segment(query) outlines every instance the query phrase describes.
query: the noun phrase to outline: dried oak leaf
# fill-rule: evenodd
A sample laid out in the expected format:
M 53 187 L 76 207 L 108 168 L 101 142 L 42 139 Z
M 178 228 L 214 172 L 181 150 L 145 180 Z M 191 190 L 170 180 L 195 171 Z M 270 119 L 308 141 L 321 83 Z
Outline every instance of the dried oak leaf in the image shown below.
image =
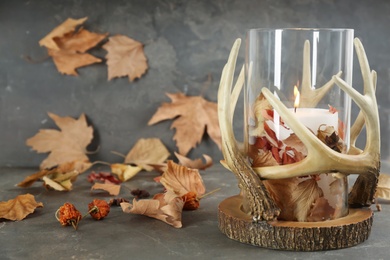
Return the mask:
M 121 185 L 114 184 L 110 183 L 95 183 L 91 188 L 91 190 L 102 190 L 107 191 L 110 195 L 117 196 L 120 192 Z
M 176 128 L 176 132 L 173 138 L 176 142 L 180 155 L 186 155 L 190 149 L 195 148 L 197 144 L 201 142 L 203 136 L 205 131 L 206 130 L 211 139 L 221 148 L 221 137 L 218 119 L 217 104 L 206 100 L 200 96 L 187 96 L 182 93 L 172 94 L 167 93 L 167 96 L 171 99 L 172 103 L 163 103 L 149 121 L 147 125 L 152 125 L 161 121 L 171 119 L 175 119 L 170 128 Z
M 148 171 L 154 170 L 151 164 L 158 164 L 162 163 L 170 156 L 170 152 L 168 150 L 161 141 L 160 139 L 156 138 L 140 138 L 126 156 L 124 163 L 134 164 Z
M 108 69 L 108 80 L 118 77 L 128 76 L 130 82 L 134 80 L 134 79 L 139 78 L 145 73 L 148 68 L 147 59 L 144 53 L 142 43 L 123 35 L 118 35 L 109 37 L 109 41 L 101 47 L 108 52 L 106 56 Z
M 213 162 L 211 157 L 205 154 L 203 154 L 204 160 L 205 158 L 205 163 L 203 163 L 202 159 L 200 159 L 192 160 L 186 157 L 175 152 L 175 155 L 179 161 L 180 164 L 189 168 L 195 169 L 204 170 L 212 166 Z
M 390 175 L 381 173 L 379 176 L 378 181 L 377 187 L 374 198 L 379 198 L 383 199 L 390 200 Z
M 67 163 L 74 163 L 75 169 L 81 173 L 91 166 L 88 156 L 86 154 L 86 148 L 93 138 L 93 128 L 87 125 L 86 117 L 83 113 L 77 120 L 70 117 L 61 117 L 52 113 L 48 113 L 49 117 L 54 121 L 61 131 L 53 129 L 42 129 L 34 136 L 26 140 L 26 144 L 39 153 L 50 153 L 48 157 L 41 163 L 40 168 L 45 169 Z
M 39 45 L 42 46 L 47 47 L 45 48 L 56 50 L 60 50 L 60 48 L 57 44 L 57 42 L 53 39 L 61 37 L 68 33 L 75 31 L 76 27 L 84 23 L 84 22 L 89 18 L 85 17 L 80 19 L 76 19 L 69 18 L 64 22 L 55 28 L 47 35 L 39 41 Z
M 156 194 L 153 199 L 143 200 L 138 200 L 134 199 L 132 204 L 124 202 L 121 205 L 123 212 L 128 213 L 144 215 L 153 218 L 160 220 L 176 228 L 181 228 L 182 226 L 181 217 L 182 219 L 182 213 L 184 202 L 181 198 L 176 196 L 169 191 L 163 194 Z
M 43 203 L 39 202 L 36 202 L 34 196 L 30 194 L 23 194 L 25 195 L 20 195 L 13 199 L 9 200 L 5 202 L 0 202 L 0 219 L 2 218 L 15 221 L 15 220 L 19 221 L 23 219 L 28 215 L 34 212 L 34 210 L 38 207 L 43 207 Z

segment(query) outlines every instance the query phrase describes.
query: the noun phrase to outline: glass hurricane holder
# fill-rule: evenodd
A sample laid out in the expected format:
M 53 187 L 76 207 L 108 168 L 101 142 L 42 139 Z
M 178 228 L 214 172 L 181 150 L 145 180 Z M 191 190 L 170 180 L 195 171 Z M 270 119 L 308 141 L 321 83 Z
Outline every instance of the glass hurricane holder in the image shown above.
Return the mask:
M 353 52 L 353 43 L 354 31 L 350 29 L 252 29 L 247 32 L 245 70 L 245 115 L 244 144 L 246 154 L 253 168 L 279 165 L 289 167 L 307 157 L 307 149 L 298 136 L 261 93 L 264 86 L 290 111 L 291 115 L 331 149 L 341 153 L 347 153 L 349 148 L 351 99 L 335 83 L 333 76 L 337 75 L 347 83 L 352 86 Z M 283 179 L 273 180 L 272 178 L 263 182 L 270 195 L 281 210 L 278 220 L 306 222 L 311 222 L 331 220 L 346 216 L 348 212 L 348 184 L 347 177 L 336 172 L 317 174 L 315 168 L 304 177 L 291 177 L 287 176 Z

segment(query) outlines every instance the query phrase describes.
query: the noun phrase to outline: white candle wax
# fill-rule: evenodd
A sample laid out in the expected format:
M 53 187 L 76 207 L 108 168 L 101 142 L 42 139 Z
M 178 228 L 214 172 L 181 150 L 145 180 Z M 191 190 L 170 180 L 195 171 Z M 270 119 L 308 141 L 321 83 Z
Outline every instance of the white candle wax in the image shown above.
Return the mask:
M 321 125 L 332 126 L 333 126 L 336 131 L 337 131 L 338 127 L 338 112 L 334 113 L 328 112 L 330 111 L 326 109 L 310 108 L 297 108 L 295 113 L 294 111 L 295 115 L 301 123 L 307 127 L 316 134 L 318 129 Z
M 334 113 L 328 112 L 330 111 L 326 109 L 312 108 L 297 108 L 295 112 L 293 108 L 291 110 L 297 118 L 303 125 L 307 127 L 315 134 L 317 134 L 317 131 L 321 125 L 329 126 L 333 126 L 336 131 L 338 130 L 338 112 Z M 274 117 L 274 123 L 269 125 L 275 132 L 279 140 L 283 140 L 289 136 L 293 131 L 286 128 L 282 126 L 278 126 L 276 123 L 280 121 Z M 274 116 L 276 116 L 276 111 L 274 111 Z M 289 128 L 287 124 L 285 125 Z

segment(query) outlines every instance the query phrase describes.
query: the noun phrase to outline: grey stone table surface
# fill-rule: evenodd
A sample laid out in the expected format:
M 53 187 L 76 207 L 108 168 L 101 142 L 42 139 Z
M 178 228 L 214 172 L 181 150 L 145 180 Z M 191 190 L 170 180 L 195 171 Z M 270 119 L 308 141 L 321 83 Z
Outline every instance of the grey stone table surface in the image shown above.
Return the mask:
M 62 227 L 54 216 L 55 211 L 66 202 L 71 202 L 84 214 L 87 210 L 87 204 L 95 198 L 110 199 L 105 193 L 90 191 L 91 185 L 86 179 L 88 172 L 82 174 L 74 184 L 73 190 L 69 192 L 49 191 L 42 187 L 42 183 L 35 183 L 31 188 L 22 188 L 14 186 L 26 176 L 34 172 L 34 169 L 7 168 L 0 168 L 0 201 L 6 201 L 15 197 L 20 194 L 30 193 L 34 195 L 37 201 L 44 204 L 44 208 L 39 208 L 25 219 L 21 221 L 8 221 L 0 218 L 0 259 L 187 259 L 343 259 L 390 259 L 390 226 L 388 222 L 390 215 L 390 204 L 382 200 L 382 211 L 378 213 L 374 207 L 374 222 L 369 239 L 363 243 L 351 248 L 337 250 L 314 252 L 299 252 L 281 251 L 266 249 L 244 244 L 231 240 L 221 233 L 218 228 L 217 213 L 218 204 L 224 199 L 238 193 L 237 183 L 235 177 L 220 165 L 215 165 L 201 173 L 208 192 L 219 187 L 221 190 L 209 197 L 202 199 L 200 208 L 195 211 L 184 211 L 182 218 L 183 227 L 179 229 L 174 228 L 160 221 L 145 216 L 125 214 L 120 207 L 112 208 L 110 214 L 103 221 L 96 221 L 88 217 L 81 222 L 77 231 L 70 227 Z M 159 173 L 149 172 L 141 172 L 133 179 L 123 184 L 120 196 L 131 199 L 130 190 L 138 188 L 145 189 L 152 194 L 162 192 L 162 184 L 154 183 L 153 178 Z M 385 165 L 385 170 L 390 169 Z

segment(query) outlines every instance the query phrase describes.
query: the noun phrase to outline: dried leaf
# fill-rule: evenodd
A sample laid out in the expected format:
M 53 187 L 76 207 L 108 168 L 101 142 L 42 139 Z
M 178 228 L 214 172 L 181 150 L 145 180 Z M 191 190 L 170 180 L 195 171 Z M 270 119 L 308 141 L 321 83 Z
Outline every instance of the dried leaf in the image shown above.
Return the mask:
M 383 199 L 390 200 L 390 176 L 387 174 L 380 174 L 378 179 L 378 183 L 375 195 L 375 198 L 379 198 Z
M 58 173 L 56 172 L 48 176 L 44 176 L 42 179 L 44 182 L 45 186 L 53 189 L 59 191 L 70 191 L 72 188 L 72 184 L 80 173 L 78 171 L 74 170 L 69 172 L 63 173 Z
M 180 164 L 189 168 L 195 169 L 204 170 L 207 168 L 212 166 L 213 162 L 211 157 L 205 154 L 203 154 L 204 160 L 205 158 L 205 163 L 203 163 L 202 159 L 200 159 L 192 160 L 175 152 L 175 155 L 178 159 Z
M 299 178 L 290 178 L 286 179 L 268 180 L 263 181 L 264 185 L 277 206 L 281 209 L 281 213 L 278 217 L 279 220 L 286 220 L 291 221 L 295 219 L 294 209 L 293 205 L 294 205 L 293 197 L 291 195 L 296 188 L 299 182 Z
M 182 93 L 175 94 L 166 94 L 171 99 L 172 103 L 163 103 L 158 109 L 151 119 L 149 120 L 148 125 L 152 125 L 161 121 L 171 119 L 175 119 L 170 128 L 175 128 L 176 132 L 173 138 L 176 142 L 180 154 L 185 156 L 189 151 L 191 149 L 196 147 L 201 141 L 205 131 L 206 130 L 211 139 L 221 148 L 221 138 L 218 120 L 217 107 L 217 103 L 206 101 L 202 96 L 191 96 L 193 97 L 186 96 Z
M 315 200 L 314 205 L 313 205 L 307 218 L 307 221 L 311 222 L 315 222 L 329 220 L 334 218 L 335 208 L 331 207 L 328 201 L 328 200 L 323 197 L 320 197 Z
M 64 174 L 68 172 L 75 171 L 81 173 L 88 169 L 91 165 L 91 163 L 82 162 L 76 161 L 72 161 L 74 162 L 69 162 L 47 169 L 40 170 L 39 172 L 33 174 L 28 176 L 21 182 L 17 184 L 17 186 L 22 187 L 29 187 L 36 181 L 43 178 L 45 176 L 59 174 Z
M 64 22 L 51 31 L 51 32 L 42 39 L 39 42 L 40 46 L 44 46 L 49 49 L 57 50 L 61 49 L 60 48 L 57 44 L 54 39 L 57 38 L 61 37 L 68 33 L 75 31 L 75 28 L 80 25 L 84 23 L 87 19 L 87 17 L 79 19 L 75 20 L 76 19 L 69 18 Z
M 5 202 L 0 202 L 0 219 L 2 218 L 15 221 L 15 220 L 19 221 L 23 219 L 28 215 L 34 212 L 34 210 L 38 207 L 43 207 L 43 203 L 39 202 L 36 202 L 34 196 L 30 194 L 23 194 L 25 195 L 20 195 L 13 199 L 9 200 Z
M 118 164 L 111 164 L 111 170 L 113 174 L 117 175 L 119 179 L 123 182 L 127 181 L 132 178 L 138 173 L 142 170 L 142 168 L 138 166 L 134 166 L 126 164 L 122 164 L 116 163 Z
M 49 156 L 41 163 L 40 168 L 43 169 L 50 168 L 59 165 L 73 162 L 76 164 L 82 164 L 77 167 L 84 168 L 84 171 L 91 166 L 89 159 L 86 154 L 86 148 L 93 138 L 93 131 L 92 127 L 87 125 L 86 117 L 83 113 L 78 120 L 70 117 L 60 117 L 49 112 L 49 117 L 52 118 L 61 131 L 50 129 L 41 129 L 37 134 L 26 141 L 26 144 L 39 153 L 43 153 L 50 152 Z
M 121 205 L 123 212 L 128 213 L 144 215 L 160 220 L 176 228 L 181 228 L 182 226 L 181 217 L 184 204 L 183 200 L 179 197 L 177 197 L 168 192 L 163 194 L 157 194 L 153 199 L 145 200 L 141 200 L 137 201 L 136 199 L 133 200 L 133 204 L 127 203 L 121 203 Z
M 103 190 L 109 192 L 110 195 L 117 196 L 120 192 L 121 185 L 114 184 L 110 183 L 95 183 L 91 188 L 91 190 Z
M 283 143 L 287 146 L 291 147 L 295 149 L 302 154 L 302 155 L 306 157 L 308 153 L 307 150 L 306 146 L 303 143 L 298 137 L 295 133 L 291 133 L 289 137 L 283 140 Z
M 318 185 L 316 180 L 312 178 L 306 180 L 299 183 L 297 187 L 292 193 L 292 200 L 295 206 L 294 213 L 297 220 L 302 222 L 307 220 L 308 215 L 313 204 L 317 198 L 323 196 L 323 191 Z
M 151 164 L 159 164 L 164 162 L 170 155 L 170 153 L 161 141 L 160 139 L 156 138 L 146 138 L 148 139 L 140 138 L 134 146 L 129 152 L 126 156 L 124 162 L 127 163 L 135 164 L 140 167 L 148 171 L 154 170 Z
M 167 170 L 164 172 L 160 181 L 168 191 L 173 191 L 176 195 L 181 197 L 191 191 L 196 193 L 198 197 L 205 193 L 205 187 L 202 179 L 197 169 L 190 169 L 184 166 L 179 165 L 174 163 L 174 162 L 169 160 L 167 164 Z
M 272 152 L 270 151 L 268 151 L 264 152 L 263 150 L 259 150 L 258 154 L 257 154 L 253 160 L 252 165 L 252 167 L 257 167 L 274 166 L 279 165 L 279 164 L 273 156 Z
M 77 31 L 78 32 L 65 34 L 64 36 L 59 38 L 55 38 L 55 41 L 60 50 L 65 50 L 70 52 L 79 53 L 84 53 L 90 49 L 94 47 L 104 39 L 106 38 L 108 34 L 100 34 L 91 32 L 85 29 L 81 29 Z
M 128 76 L 130 82 L 134 80 L 134 79 L 139 78 L 145 73 L 148 68 L 147 59 L 144 53 L 142 43 L 123 35 L 117 35 L 115 36 L 109 37 L 109 41 L 105 44 L 102 47 L 108 52 L 106 56 L 108 68 L 108 80 L 118 77 Z
M 254 115 L 251 116 L 255 118 L 255 126 L 249 130 L 251 136 L 258 136 L 256 137 L 262 136 L 264 132 L 264 128 L 266 119 L 270 119 L 273 120 L 273 118 L 270 118 L 268 112 L 266 111 L 272 110 L 272 106 L 271 106 L 266 98 L 261 94 L 262 95 L 259 95 L 254 104 L 253 111 L 254 109 Z
M 77 76 L 78 74 L 75 69 L 97 63 L 103 62 L 102 60 L 90 54 L 86 53 L 81 53 L 65 50 L 61 50 L 57 51 L 53 50 L 48 50 L 48 54 L 52 57 L 58 71 L 63 74 Z

